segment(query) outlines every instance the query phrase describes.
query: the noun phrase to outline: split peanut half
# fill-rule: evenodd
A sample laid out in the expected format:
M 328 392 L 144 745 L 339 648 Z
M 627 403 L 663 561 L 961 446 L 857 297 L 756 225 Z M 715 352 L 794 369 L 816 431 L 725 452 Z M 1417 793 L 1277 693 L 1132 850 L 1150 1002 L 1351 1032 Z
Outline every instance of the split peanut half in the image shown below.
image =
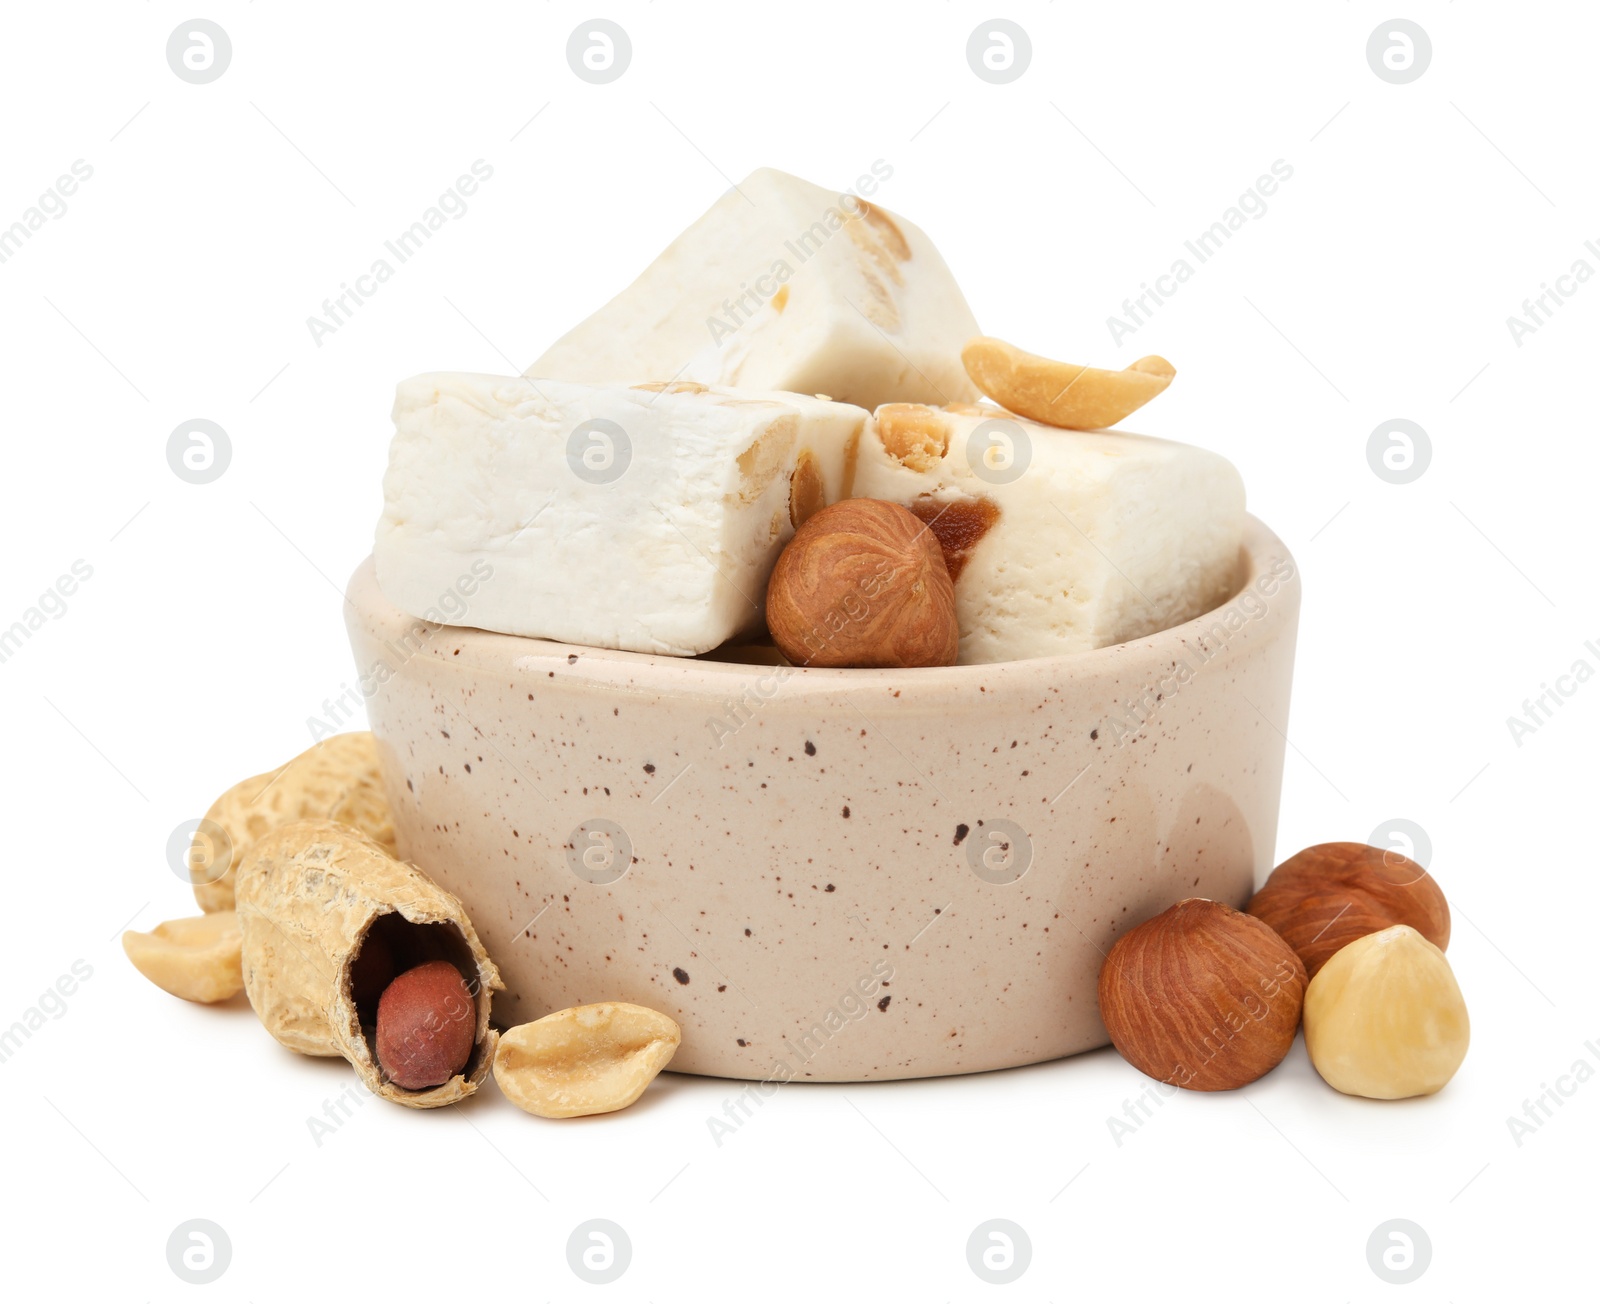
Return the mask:
M 213 1003 L 227 1000 L 243 989 L 241 924 L 232 910 L 163 922 L 147 934 L 131 930 L 122 934 L 123 949 L 139 973 L 168 993 L 197 1003 Z
M 967 342 L 961 356 L 968 375 L 989 397 L 1010 411 L 1042 423 L 1073 430 L 1095 430 L 1113 426 L 1163 392 L 1176 374 L 1169 362 L 1155 355 L 1139 359 L 1120 372 L 1061 363 L 1022 351 L 1009 343 L 981 335 Z
M 503 1093 L 522 1110 L 545 1118 L 570 1118 L 616 1111 L 633 1104 L 671 1059 L 680 1042 L 680 1027 L 669 1017 L 635 1004 L 608 1002 L 565 1009 L 503 1033 L 496 1052 L 492 1071 Z

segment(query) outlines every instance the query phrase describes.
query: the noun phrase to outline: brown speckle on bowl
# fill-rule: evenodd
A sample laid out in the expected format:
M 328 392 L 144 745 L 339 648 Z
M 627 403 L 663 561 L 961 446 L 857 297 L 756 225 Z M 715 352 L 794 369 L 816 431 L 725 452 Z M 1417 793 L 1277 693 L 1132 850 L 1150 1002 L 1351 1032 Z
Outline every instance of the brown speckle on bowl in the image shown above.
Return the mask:
M 684 1029 L 674 1070 L 761 1079 L 780 1058 L 796 1080 L 830 1081 L 933 1076 L 1039 1062 L 1105 1044 L 1094 993 L 1102 952 L 1123 932 L 1177 899 L 1198 894 L 1240 904 L 1273 862 L 1284 739 L 1268 722 L 1287 718 L 1299 584 L 1292 560 L 1267 530 L 1248 524 L 1239 576 L 1265 599 L 1248 613 L 1236 601 L 1191 624 L 1092 653 L 976 667 L 797 671 L 776 696 L 756 692 L 763 667 L 609 651 L 454 628 L 407 657 L 368 704 L 401 854 L 461 899 L 508 984 L 494 999 L 494 1019 L 509 1027 L 595 998 L 663 1007 Z M 385 602 L 369 563 L 353 578 L 345 611 L 358 666 L 390 658 L 416 622 Z M 637 864 L 609 883 L 580 880 L 568 866 L 570 831 L 595 818 L 615 822 L 632 842 Z M 968 855 L 1003 819 L 1025 826 L 1036 853 L 1022 880 L 996 886 L 970 870 Z M 897 1017 L 830 1038 L 817 1058 L 790 1049 L 807 1030 L 839 1021 L 842 992 Z M 1121 705 L 1148 695 L 1160 705 L 1132 732 Z M 998 756 L 1027 742 L 1027 782 Z M 683 959 L 712 963 L 716 981 L 691 983 Z M 464 703 L 474 726 L 454 740 L 454 705 Z M 1199 668 L 1178 692 L 1166 680 L 1183 664 Z M 664 794 L 656 770 L 684 773 Z M 819 908 L 795 883 L 832 899 Z M 1241 691 L 1260 709 L 1240 715 Z

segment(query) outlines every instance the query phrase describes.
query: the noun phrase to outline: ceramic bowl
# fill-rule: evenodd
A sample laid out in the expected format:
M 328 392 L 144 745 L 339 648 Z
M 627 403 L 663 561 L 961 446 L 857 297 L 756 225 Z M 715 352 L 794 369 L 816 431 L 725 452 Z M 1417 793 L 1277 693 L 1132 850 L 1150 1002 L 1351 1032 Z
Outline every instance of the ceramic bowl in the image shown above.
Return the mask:
M 1106 1044 L 1094 993 L 1102 956 L 1119 934 L 1181 898 L 1200 895 L 1242 905 L 1273 860 L 1300 589 L 1297 569 L 1283 544 L 1253 517 L 1247 524 L 1236 596 L 1209 615 L 1149 637 L 1085 654 L 988 665 L 902 671 L 793 669 L 749 650 L 723 659 L 686 659 L 584 648 L 413 620 L 384 601 L 369 560 L 352 578 L 346 610 L 356 659 L 381 755 L 401 853 L 461 898 L 508 987 L 494 1003 L 495 1020 L 511 1026 L 578 1003 L 622 999 L 661 1010 L 683 1025 L 674 1070 L 742 1079 L 848 1081 L 956 1074 L 1049 1060 Z

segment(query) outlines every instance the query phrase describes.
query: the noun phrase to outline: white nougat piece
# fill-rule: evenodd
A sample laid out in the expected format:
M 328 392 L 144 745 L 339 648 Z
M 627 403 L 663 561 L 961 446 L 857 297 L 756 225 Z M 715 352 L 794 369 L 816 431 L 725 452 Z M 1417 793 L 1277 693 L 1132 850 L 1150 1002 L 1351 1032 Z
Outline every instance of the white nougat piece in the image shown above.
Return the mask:
M 1215 453 L 1173 442 L 1122 432 L 1073 432 L 1035 423 L 995 409 L 962 404 L 956 412 L 906 404 L 880 407 L 862 440 L 852 495 L 901 502 L 933 526 L 957 575 L 955 590 L 962 665 L 1087 651 L 1151 634 L 1207 612 L 1230 597 L 1237 577 L 1245 506 L 1244 484 L 1233 465 Z
M 394 406 L 395 428 L 375 549 L 378 581 L 389 602 L 418 618 L 591 646 L 680 655 L 700 654 L 761 623 L 766 580 L 779 552 L 801 519 L 844 493 L 843 477 L 869 414 L 856 407 L 794 394 L 720 391 L 685 382 L 654 386 L 590 385 L 557 380 L 439 372 L 401 382 Z
M 841 195 L 776 170 L 761 168 L 723 196 L 663 252 L 632 284 L 557 342 L 527 372 L 601 384 L 683 378 L 707 384 L 824 395 L 866 407 L 897 400 L 943 403 L 977 397 L 960 361 L 961 346 L 979 331 L 968 305 L 936 248 L 918 227 L 852 195 Z

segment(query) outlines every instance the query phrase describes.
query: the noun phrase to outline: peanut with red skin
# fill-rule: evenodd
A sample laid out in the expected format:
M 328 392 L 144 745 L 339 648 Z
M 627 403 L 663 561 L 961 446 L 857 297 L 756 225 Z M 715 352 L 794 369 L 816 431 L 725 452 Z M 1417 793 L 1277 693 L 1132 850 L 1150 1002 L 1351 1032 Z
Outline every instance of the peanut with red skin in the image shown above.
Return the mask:
M 416 1090 L 439 1086 L 463 1070 L 472 1054 L 475 1030 L 475 1006 L 468 986 L 455 966 L 446 961 L 433 961 L 408 970 L 389 983 L 378 1003 L 376 1036 L 377 1059 L 386 1076 L 399 1087 Z

